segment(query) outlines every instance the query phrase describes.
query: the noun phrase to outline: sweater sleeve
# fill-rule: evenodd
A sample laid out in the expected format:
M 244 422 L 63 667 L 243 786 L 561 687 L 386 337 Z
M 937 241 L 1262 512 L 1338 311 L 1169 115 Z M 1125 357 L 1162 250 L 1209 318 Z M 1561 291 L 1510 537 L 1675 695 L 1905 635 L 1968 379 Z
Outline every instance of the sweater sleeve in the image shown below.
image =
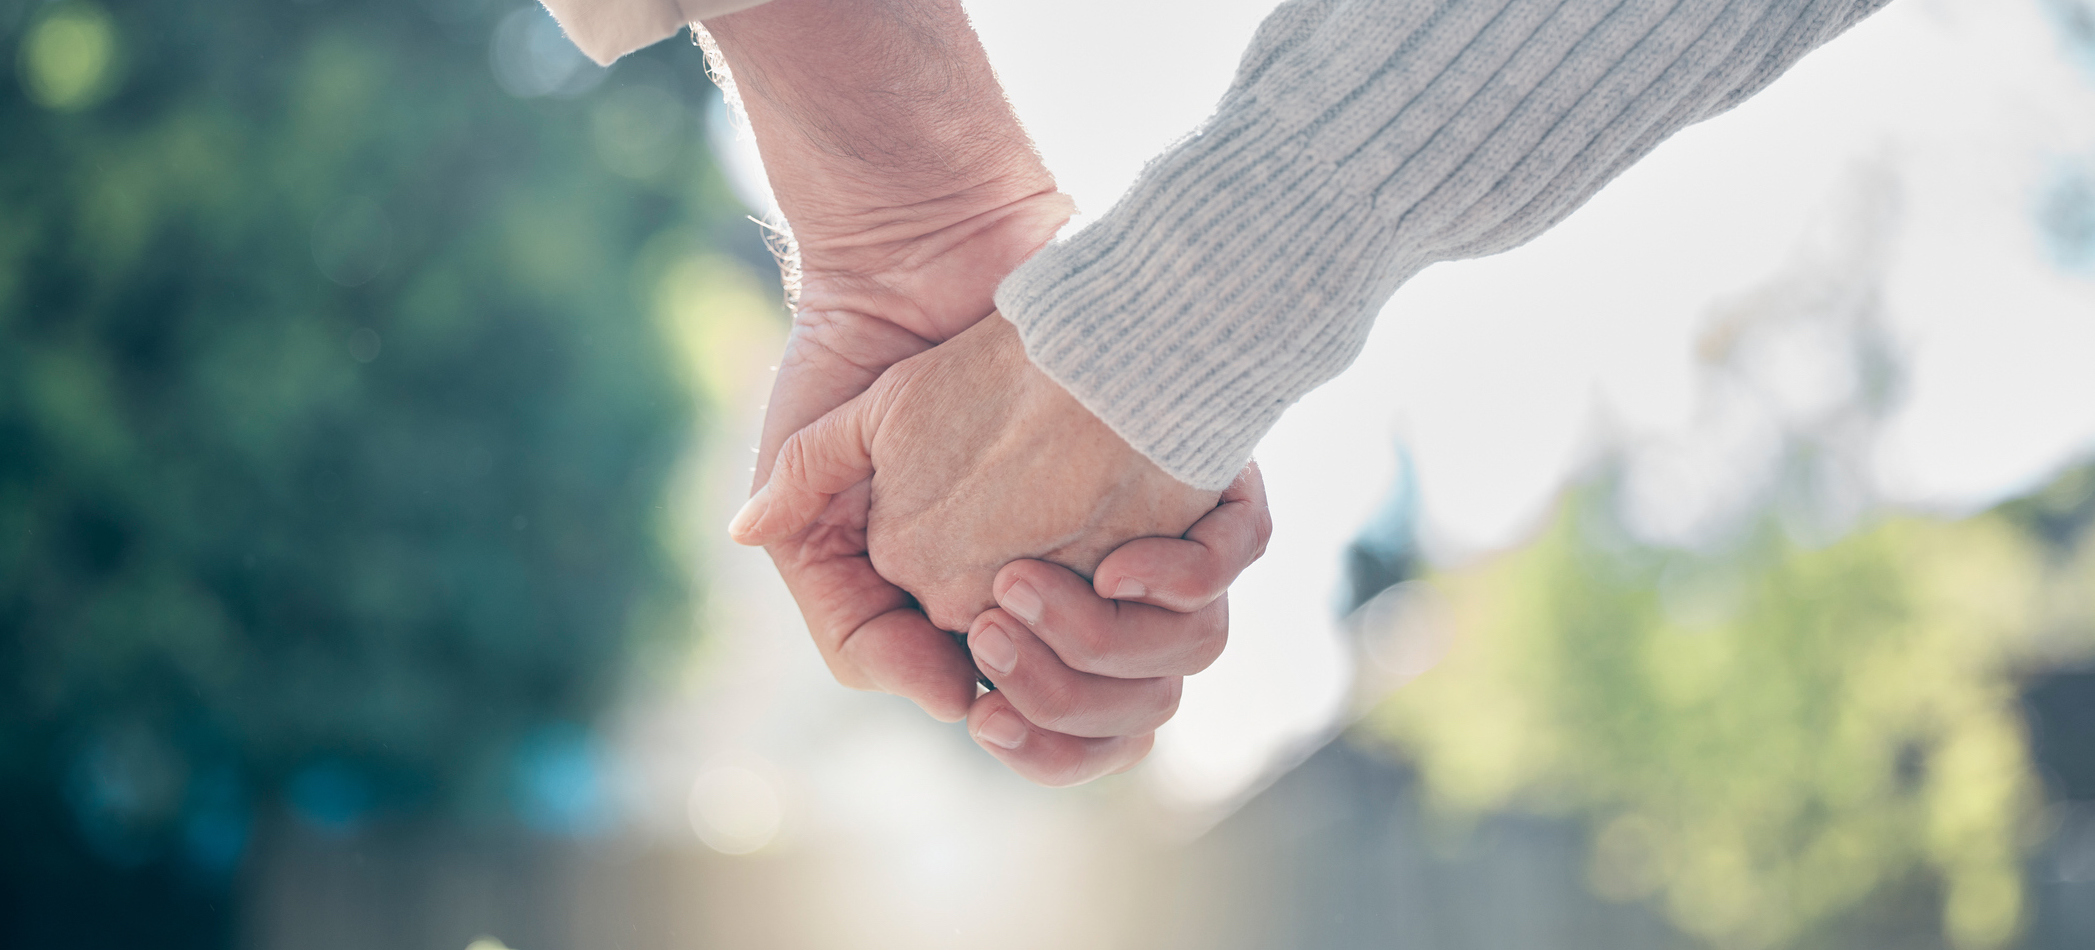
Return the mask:
M 1287 406 L 1344 369 L 1360 351 L 1375 315 L 1400 284 L 1432 262 L 1493 254 L 1525 243 L 1559 221 L 1672 132 L 1741 103 L 1804 55 L 1883 5 L 1888 0 L 1288 0 L 1261 25 L 1217 111 L 1195 133 L 1149 164 L 1127 194 L 1103 218 L 1043 250 L 1004 281 L 995 297 L 1002 313 L 1018 327 L 1031 358 L 1138 450 L 1183 482 L 1214 490 L 1228 484 Z
M 756 6 L 767 0 L 541 0 L 572 42 L 595 62 L 606 66 L 624 55 L 671 36 L 688 24 Z

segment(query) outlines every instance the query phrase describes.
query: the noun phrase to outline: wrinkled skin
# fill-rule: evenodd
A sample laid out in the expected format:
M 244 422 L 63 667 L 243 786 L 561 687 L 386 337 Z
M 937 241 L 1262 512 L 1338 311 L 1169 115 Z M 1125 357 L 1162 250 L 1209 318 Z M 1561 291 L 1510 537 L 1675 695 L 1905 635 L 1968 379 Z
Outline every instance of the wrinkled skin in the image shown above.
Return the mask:
M 757 461 L 757 485 L 765 484 L 788 437 L 870 389 L 885 371 L 958 336 L 991 314 L 996 283 L 1053 236 L 1072 212 L 1012 115 L 956 0 L 776 0 L 705 24 L 731 67 L 781 209 L 793 226 L 801 269 L 799 305 L 764 423 Z M 940 562 L 941 535 L 900 514 L 926 502 L 895 470 L 844 488 L 801 530 L 765 543 L 832 673 L 844 685 L 905 695 L 941 721 L 968 719 L 977 739 L 998 711 L 1023 722 L 1022 748 L 984 741 L 984 747 L 1022 775 L 1047 784 L 1069 784 L 1127 768 L 1150 748 L 1148 732 L 1078 737 L 1039 728 L 1009 703 L 1032 682 L 1055 683 L 1046 664 L 1028 662 L 1009 688 L 977 697 L 977 668 L 940 626 L 966 631 L 992 588 L 1028 577 L 1061 622 L 1034 640 L 1075 655 L 1161 652 L 1210 661 L 1226 635 L 1226 586 L 1262 551 L 1270 526 L 1262 490 L 1245 490 L 1211 510 L 1185 539 L 1177 536 L 1195 514 L 1168 504 L 1147 524 L 1125 511 L 1099 522 L 1100 536 L 1080 540 L 1070 519 L 1077 502 L 999 513 L 960 530 L 972 532 L 965 566 Z M 1118 692 L 1089 681 L 1058 686 L 1062 707 L 1090 709 L 1093 723 L 1162 721 Z M 1061 561 L 994 562 L 997 518 L 1009 516 L 1041 538 L 1008 547 Z M 921 450 L 948 460 L 966 447 L 920 438 Z M 911 593 L 881 574 L 893 570 L 930 605 L 940 624 L 931 623 Z M 906 403 L 952 401 L 927 383 Z M 1107 556 L 1107 537 L 1145 537 Z M 998 367 L 1016 374 L 1024 360 L 1006 351 Z M 898 542 L 887 545 L 890 510 Z M 1097 572 L 1090 584 L 1070 567 Z

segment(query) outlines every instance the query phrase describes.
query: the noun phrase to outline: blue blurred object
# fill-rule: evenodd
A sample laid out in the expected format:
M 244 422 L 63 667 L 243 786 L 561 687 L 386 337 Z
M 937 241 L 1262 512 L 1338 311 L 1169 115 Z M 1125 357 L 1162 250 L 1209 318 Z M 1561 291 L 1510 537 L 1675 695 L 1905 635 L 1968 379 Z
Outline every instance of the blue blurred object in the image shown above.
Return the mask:
M 2054 263 L 2065 270 L 2095 277 L 2095 166 L 2084 164 L 2064 170 L 2041 200 L 2037 216 L 2043 242 Z
M 87 845 L 98 857 L 118 867 L 135 868 L 151 860 L 157 850 L 152 832 L 159 819 L 172 810 L 181 793 L 187 767 L 180 754 L 148 730 L 134 727 L 105 730 L 90 741 L 77 753 L 66 783 L 66 796 Z
M 2075 58 L 2088 72 L 2091 77 L 2095 77 L 2095 3 L 2090 0 L 2048 0 L 2044 5 L 2065 45 L 2071 50 Z
M 361 829 L 374 804 L 374 795 L 368 779 L 349 764 L 335 759 L 326 759 L 309 766 L 298 773 L 288 782 L 285 791 L 293 813 L 306 825 L 326 835 L 344 837 L 352 835 Z
M 1381 505 L 1346 550 L 1346 587 L 1341 593 L 1338 612 L 1341 617 L 1352 613 L 1384 590 L 1412 577 L 1419 571 L 1416 541 L 1419 500 L 1415 467 L 1410 453 L 1401 443 L 1395 446 L 1398 468 L 1395 483 Z
M 246 795 L 235 770 L 222 765 L 200 775 L 191 782 L 182 823 L 183 854 L 192 868 L 217 881 L 228 881 L 245 853 L 251 833 L 251 818 Z
M 588 838 L 610 829 L 612 815 L 603 780 L 603 754 L 598 740 L 590 730 L 575 723 L 554 723 L 534 731 L 517 744 L 511 760 L 510 798 L 517 817 L 528 827 L 542 834 Z

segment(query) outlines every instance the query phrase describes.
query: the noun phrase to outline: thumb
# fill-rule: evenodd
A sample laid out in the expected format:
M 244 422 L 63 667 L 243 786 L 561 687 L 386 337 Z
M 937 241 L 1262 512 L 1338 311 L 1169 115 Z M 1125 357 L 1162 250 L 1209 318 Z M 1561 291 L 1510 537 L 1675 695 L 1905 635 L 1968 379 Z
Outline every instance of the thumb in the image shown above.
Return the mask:
M 732 539 L 743 545 L 764 545 L 791 536 L 813 522 L 827 506 L 830 497 L 873 475 L 871 448 L 879 424 L 873 393 L 865 393 L 834 409 L 786 439 L 779 450 L 769 479 L 745 504 L 728 527 Z

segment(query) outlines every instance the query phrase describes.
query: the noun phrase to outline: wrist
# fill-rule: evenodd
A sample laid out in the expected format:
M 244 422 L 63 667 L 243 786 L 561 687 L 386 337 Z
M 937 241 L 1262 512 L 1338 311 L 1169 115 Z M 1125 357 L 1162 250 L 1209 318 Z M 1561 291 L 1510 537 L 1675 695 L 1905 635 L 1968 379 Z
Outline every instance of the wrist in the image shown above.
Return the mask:
M 869 315 L 904 327 L 931 343 L 946 340 L 992 312 L 994 291 L 1000 280 L 1046 244 L 1069 218 L 1075 206 L 1066 195 L 1049 190 L 1009 198 L 985 192 L 940 198 L 888 224 L 869 225 L 864 232 L 799 243 L 801 270 L 796 322 L 806 323 L 839 312 Z
M 862 236 L 876 228 L 899 229 L 929 214 L 931 230 L 1025 196 L 1054 187 L 1003 95 L 959 0 L 775 0 L 759 7 L 705 21 L 731 83 L 742 99 L 779 203 L 803 245 Z
M 707 21 L 723 87 L 739 92 L 794 245 L 799 314 L 804 329 L 849 335 L 850 315 L 869 316 L 902 327 L 929 343 L 948 338 L 988 314 L 996 283 L 1049 240 L 1073 212 L 1024 135 L 957 0 L 775 0 L 761 7 Z

